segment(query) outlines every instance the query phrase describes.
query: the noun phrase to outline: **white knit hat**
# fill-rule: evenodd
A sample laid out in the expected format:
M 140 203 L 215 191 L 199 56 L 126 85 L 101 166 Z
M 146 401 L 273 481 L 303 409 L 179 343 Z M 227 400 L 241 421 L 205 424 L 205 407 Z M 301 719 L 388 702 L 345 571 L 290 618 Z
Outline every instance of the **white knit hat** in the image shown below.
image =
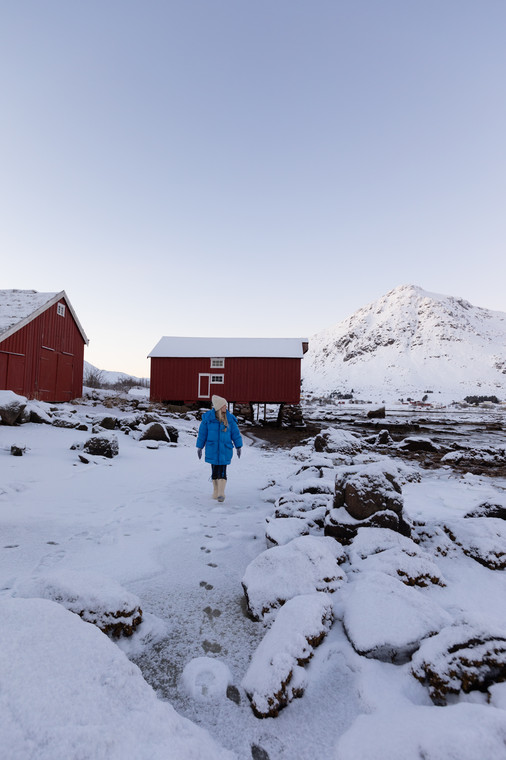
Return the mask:
M 215 411 L 219 411 L 224 405 L 228 407 L 228 402 L 223 398 L 217 395 L 213 395 L 211 401 L 212 399 L 212 405 L 215 410 Z

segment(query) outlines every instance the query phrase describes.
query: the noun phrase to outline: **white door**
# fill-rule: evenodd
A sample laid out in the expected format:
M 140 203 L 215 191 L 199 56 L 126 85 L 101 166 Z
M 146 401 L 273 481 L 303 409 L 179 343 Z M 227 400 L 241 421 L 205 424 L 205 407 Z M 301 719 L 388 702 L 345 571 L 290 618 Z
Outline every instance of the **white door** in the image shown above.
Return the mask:
M 198 398 L 210 398 L 210 379 L 211 375 L 207 373 L 199 373 L 198 386 Z

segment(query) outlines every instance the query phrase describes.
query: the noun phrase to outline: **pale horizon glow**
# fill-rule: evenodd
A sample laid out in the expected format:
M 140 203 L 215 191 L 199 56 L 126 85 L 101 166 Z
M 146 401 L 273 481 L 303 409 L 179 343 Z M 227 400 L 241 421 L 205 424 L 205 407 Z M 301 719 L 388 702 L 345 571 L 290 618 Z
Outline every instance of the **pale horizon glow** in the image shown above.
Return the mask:
M 84 359 L 101 369 L 148 376 L 148 354 L 162 336 L 310 338 L 400 285 L 413 284 L 431 292 L 464 298 L 476 306 L 506 312 L 506 156 L 504 136 L 506 132 L 506 5 L 498 0 L 407 3 L 402 0 L 352 2 L 323 0 L 236 1 L 91 0 L 81 4 L 55 0 L 6 1 L 0 11 L 0 81 L 3 97 L 0 188 L 1 287 L 66 293 L 90 341 Z

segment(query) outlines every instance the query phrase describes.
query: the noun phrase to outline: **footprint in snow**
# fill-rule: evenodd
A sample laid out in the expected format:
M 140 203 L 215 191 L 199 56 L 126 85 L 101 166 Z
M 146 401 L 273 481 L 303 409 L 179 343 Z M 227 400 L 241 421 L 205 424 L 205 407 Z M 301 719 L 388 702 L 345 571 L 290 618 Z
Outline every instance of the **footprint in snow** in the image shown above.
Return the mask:
M 66 551 L 61 550 L 51 554 L 49 554 L 42 557 L 38 565 L 37 564 L 36 572 L 41 569 L 47 569 L 53 567 L 65 557 Z
M 218 609 L 217 608 L 213 609 L 209 606 L 208 606 L 202 610 L 208 617 L 210 621 L 221 616 L 222 612 Z
M 212 590 L 214 587 L 210 584 L 209 584 L 204 580 L 200 582 L 200 586 L 206 589 L 207 590 Z
M 221 652 L 222 648 L 220 644 L 216 642 L 211 642 L 205 639 L 202 643 L 202 647 L 206 654 L 210 652 L 214 654 L 217 654 Z

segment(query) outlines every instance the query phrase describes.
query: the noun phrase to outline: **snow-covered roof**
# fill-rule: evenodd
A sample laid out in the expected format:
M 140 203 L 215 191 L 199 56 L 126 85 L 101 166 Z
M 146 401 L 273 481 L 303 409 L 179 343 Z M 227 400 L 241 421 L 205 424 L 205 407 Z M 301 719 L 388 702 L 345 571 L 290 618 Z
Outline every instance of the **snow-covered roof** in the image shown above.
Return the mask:
M 88 344 L 88 339 L 70 303 L 65 291 L 55 292 L 38 292 L 34 290 L 25 290 L 9 289 L 0 291 L 0 342 L 30 322 L 51 306 L 64 298 L 69 309 L 83 338 L 84 342 Z
M 165 358 L 169 357 L 188 358 L 216 357 L 223 358 L 231 357 L 266 358 L 302 358 L 304 351 L 303 344 L 307 343 L 307 339 L 299 338 L 216 338 L 194 337 L 179 337 L 163 336 L 147 357 L 149 358 Z

